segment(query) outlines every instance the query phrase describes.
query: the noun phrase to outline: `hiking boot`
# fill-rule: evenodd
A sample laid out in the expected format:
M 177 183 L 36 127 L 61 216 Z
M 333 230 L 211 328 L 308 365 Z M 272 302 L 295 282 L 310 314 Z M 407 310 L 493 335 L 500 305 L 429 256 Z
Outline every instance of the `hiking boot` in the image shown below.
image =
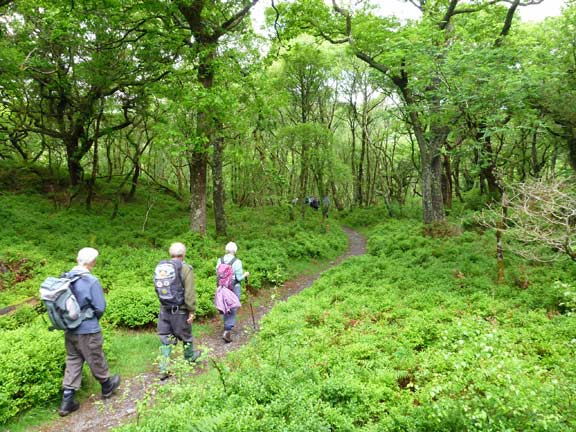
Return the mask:
M 184 344 L 184 359 L 191 363 L 191 362 L 195 362 L 201 355 L 203 353 L 199 350 L 194 350 L 194 348 L 193 343 L 186 343 L 188 344 Z
M 107 398 L 111 397 L 114 391 L 119 387 L 120 383 L 120 378 L 117 374 L 113 376 L 108 378 L 105 382 L 101 383 L 102 391 L 102 398 Z
M 171 345 L 162 344 L 160 347 L 160 356 L 159 363 L 160 379 L 163 380 L 167 379 L 170 375 L 169 370 L 170 356 L 172 349 Z
M 71 389 L 64 389 L 63 394 L 62 402 L 58 412 L 60 416 L 66 416 L 72 412 L 78 410 L 80 405 L 77 401 L 74 401 L 75 390 Z
M 232 339 L 231 330 L 225 330 L 223 333 L 222 337 L 224 341 L 224 342 L 228 343 L 232 342 Z

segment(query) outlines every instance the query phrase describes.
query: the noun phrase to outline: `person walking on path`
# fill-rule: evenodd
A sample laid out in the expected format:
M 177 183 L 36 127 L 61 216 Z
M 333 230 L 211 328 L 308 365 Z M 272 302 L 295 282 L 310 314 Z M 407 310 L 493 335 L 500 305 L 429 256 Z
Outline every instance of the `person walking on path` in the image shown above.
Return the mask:
M 231 266 L 234 273 L 233 290 L 238 299 L 240 299 L 241 291 L 241 281 L 249 276 L 249 272 L 243 272 L 242 261 L 235 257 L 238 248 L 235 242 L 229 242 L 225 247 L 226 254 L 218 259 L 216 264 L 217 278 L 218 276 L 218 267 L 222 264 L 227 264 Z M 229 312 L 223 314 L 223 321 L 224 329 L 222 337 L 224 342 L 228 343 L 232 341 L 232 332 L 236 322 L 236 317 L 238 308 L 232 308 Z
M 178 242 L 172 244 L 169 249 L 170 260 L 163 260 L 156 266 L 154 278 L 157 293 L 161 304 L 158 319 L 157 331 L 162 344 L 160 348 L 160 367 L 161 379 L 166 379 L 169 375 L 168 370 L 169 360 L 173 345 L 176 345 L 178 340 L 183 341 L 184 357 L 188 362 L 194 362 L 202 353 L 198 350 L 194 350 L 192 331 L 192 323 L 195 317 L 196 299 L 193 270 L 192 266 L 184 261 L 186 253 L 186 248 L 184 244 Z
M 87 247 L 80 250 L 77 256 L 77 265 L 64 276 L 71 278 L 81 276 L 72 286 L 72 290 L 82 311 L 90 307 L 93 311 L 93 316 L 84 320 L 77 328 L 65 331 L 66 364 L 63 382 L 63 397 L 59 412 L 59 416 L 66 416 L 79 408 L 79 403 L 74 400 L 75 393 L 81 386 L 83 364 L 86 362 L 95 378 L 101 383 L 102 397 L 109 398 L 118 387 L 120 383 L 120 377 L 116 375 L 111 376 L 105 355 L 103 351 L 103 338 L 99 320 L 105 312 L 106 304 L 102 287 L 98 279 L 91 272 L 95 265 L 99 252 L 95 249 Z

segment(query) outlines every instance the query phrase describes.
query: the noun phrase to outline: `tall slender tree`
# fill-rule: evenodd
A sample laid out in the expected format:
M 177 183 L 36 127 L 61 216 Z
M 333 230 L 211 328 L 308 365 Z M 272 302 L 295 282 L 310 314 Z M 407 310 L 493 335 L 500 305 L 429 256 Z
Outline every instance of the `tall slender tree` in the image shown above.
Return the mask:
M 243 29 L 243 21 L 258 0 L 242 0 L 226 1 L 222 0 L 210 2 L 203 0 L 194 0 L 188 1 L 174 0 L 180 15 L 173 16 L 177 25 L 190 33 L 186 41 L 197 64 L 197 79 L 209 96 L 208 101 L 197 108 L 196 121 L 196 130 L 197 138 L 189 157 L 191 198 L 190 211 L 190 229 L 205 236 L 207 220 L 206 212 L 207 198 L 207 174 L 209 158 L 209 152 L 213 151 L 214 209 L 217 235 L 226 235 L 226 222 L 224 206 L 224 190 L 222 170 L 222 156 L 224 145 L 220 132 L 222 124 L 217 114 L 215 96 L 210 93 L 214 86 L 216 77 L 219 45 L 224 37 L 233 32 Z

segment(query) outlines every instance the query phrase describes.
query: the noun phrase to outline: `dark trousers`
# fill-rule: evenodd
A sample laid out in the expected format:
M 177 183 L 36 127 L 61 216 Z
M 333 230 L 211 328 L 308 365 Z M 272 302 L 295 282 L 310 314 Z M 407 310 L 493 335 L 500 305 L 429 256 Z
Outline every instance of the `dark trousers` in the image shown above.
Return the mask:
M 69 389 L 78 390 L 81 385 L 83 363 L 87 362 L 93 375 L 100 383 L 104 382 L 110 377 L 108 365 L 103 350 L 103 338 L 101 332 L 90 334 L 71 334 L 67 332 L 65 334 L 66 360 L 66 365 L 63 383 L 63 389 Z
M 192 326 L 187 321 L 189 314 L 187 310 L 173 309 L 165 307 L 161 307 L 158 319 L 158 334 L 163 344 L 167 345 L 172 344 L 176 344 L 178 339 L 185 343 L 193 343 L 192 330 Z

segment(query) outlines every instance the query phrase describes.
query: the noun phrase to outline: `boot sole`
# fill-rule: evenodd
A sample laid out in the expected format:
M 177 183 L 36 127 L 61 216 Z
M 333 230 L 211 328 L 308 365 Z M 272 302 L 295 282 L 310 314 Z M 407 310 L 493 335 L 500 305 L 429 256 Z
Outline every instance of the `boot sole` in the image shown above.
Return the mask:
M 72 410 L 64 411 L 59 410 L 58 414 L 60 415 L 58 416 L 64 417 L 72 413 L 73 412 L 77 411 L 79 409 L 79 405 L 75 407 Z

